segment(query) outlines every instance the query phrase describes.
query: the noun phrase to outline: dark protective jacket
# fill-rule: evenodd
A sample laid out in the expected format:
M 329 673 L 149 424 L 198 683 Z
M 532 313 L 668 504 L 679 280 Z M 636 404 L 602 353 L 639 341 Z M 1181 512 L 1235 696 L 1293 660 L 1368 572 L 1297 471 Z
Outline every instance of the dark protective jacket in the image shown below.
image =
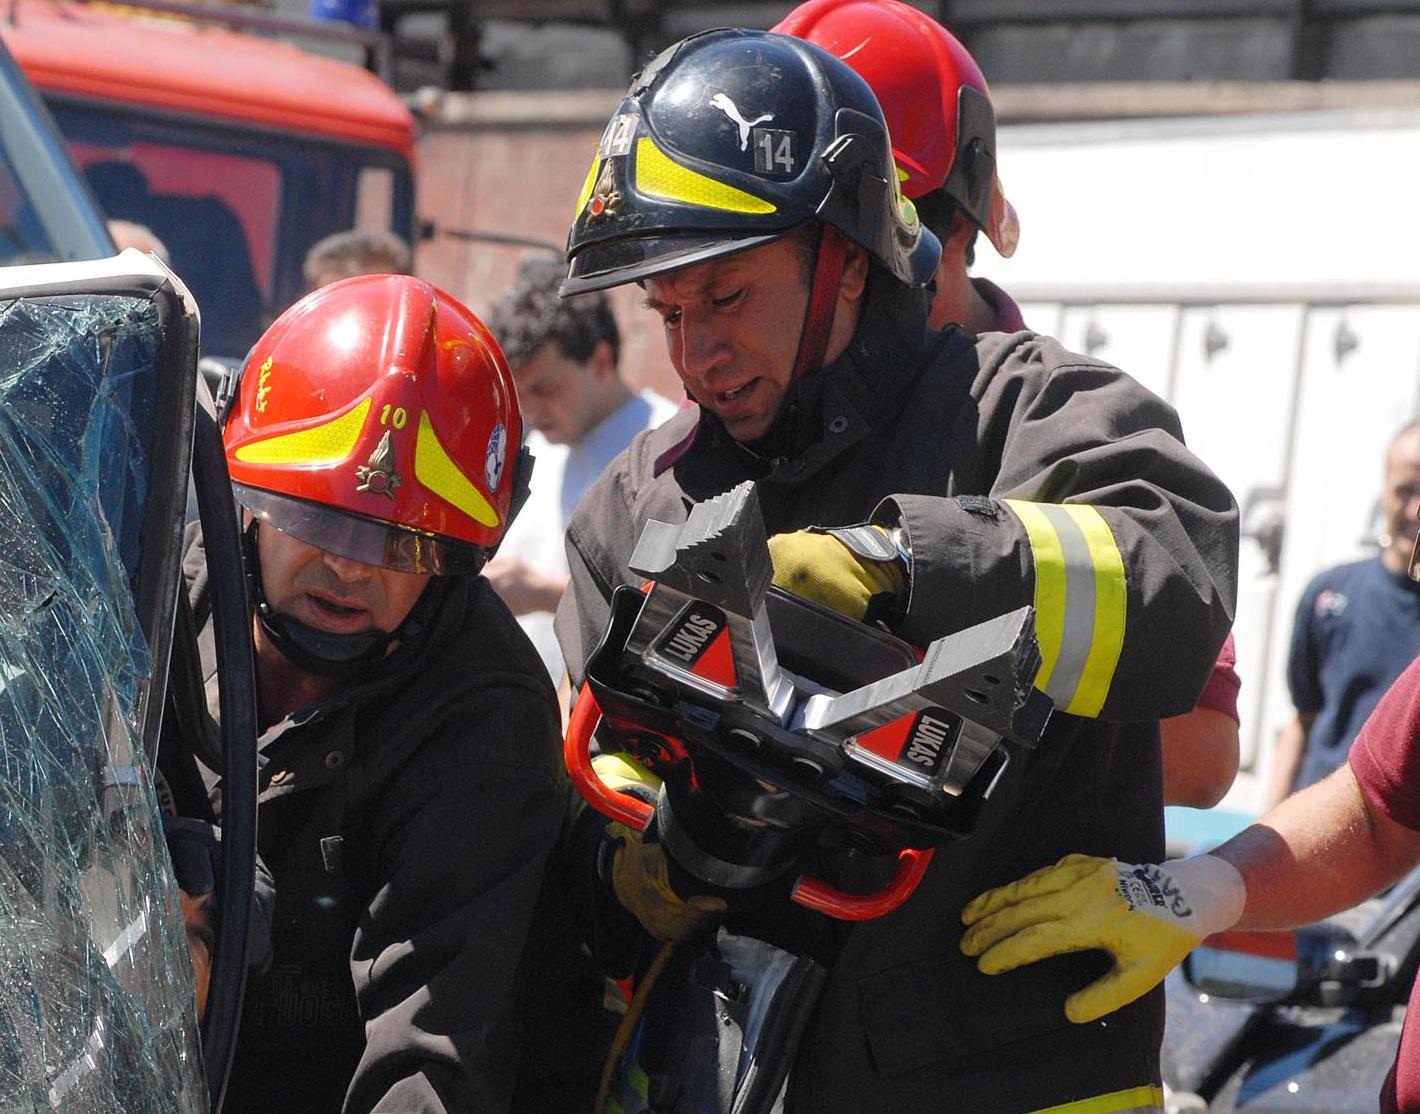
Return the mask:
M 1064 957 L 988 979 L 959 951 L 960 911 L 970 897 L 1076 852 L 1155 862 L 1163 853 L 1158 719 L 1191 709 L 1230 626 L 1236 579 L 1237 510 L 1228 490 L 1185 448 L 1173 410 L 1118 370 L 1028 332 L 980 336 L 924 332 L 920 307 L 904 294 L 876 294 L 844 356 L 792 391 L 768 457 L 732 441 L 715 418 L 690 410 L 632 442 L 593 488 L 568 527 L 572 582 L 557 621 L 574 682 L 601 635 L 612 588 L 635 581 L 624 564 L 646 519 L 683 522 L 690 504 L 755 478 L 770 533 L 874 519 L 904 524 L 913 550 L 910 599 L 899 633 L 920 644 L 1026 604 L 1035 604 L 1045 666 L 1038 681 L 1059 708 L 1021 776 L 1013 808 L 996 814 L 974 837 L 938 851 L 922 887 L 901 909 L 875 922 L 846 927 L 803 913 L 776 942 L 820 954 L 832 964 L 829 987 L 801 1047 L 791 1081 L 790 1107 L 798 1111 L 1029 1111 L 1156 1082 L 1163 1017 L 1158 992 L 1091 1026 L 1071 1026 L 1062 1015 L 1064 998 L 1108 968 L 1102 953 Z
M 272 967 L 249 981 L 235 1064 L 224 1110 L 232 1114 L 316 1114 L 321 1111 L 480 1112 L 507 1110 L 517 1068 L 528 963 L 525 952 L 547 860 L 558 838 L 565 802 L 555 698 L 539 659 L 509 613 L 482 578 L 454 585 L 421 646 L 411 652 L 398 650 L 367 678 L 338 696 L 267 727 L 260 739 L 259 852 L 276 880 Z M 217 709 L 205 562 L 199 535 L 186 551 L 185 566 L 213 716 Z

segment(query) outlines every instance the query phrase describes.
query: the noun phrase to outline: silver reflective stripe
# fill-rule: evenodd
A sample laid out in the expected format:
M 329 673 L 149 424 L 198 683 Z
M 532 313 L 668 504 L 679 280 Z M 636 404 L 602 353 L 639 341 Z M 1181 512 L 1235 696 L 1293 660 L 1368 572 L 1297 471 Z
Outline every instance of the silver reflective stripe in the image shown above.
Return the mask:
M 1093 645 L 1096 607 L 1096 577 L 1094 559 L 1087 540 L 1073 518 L 1060 505 L 1040 503 L 1036 505 L 1056 531 L 1064 558 L 1066 586 L 1065 604 L 1059 655 L 1046 690 L 1058 709 L 1066 709 L 1075 697 Z

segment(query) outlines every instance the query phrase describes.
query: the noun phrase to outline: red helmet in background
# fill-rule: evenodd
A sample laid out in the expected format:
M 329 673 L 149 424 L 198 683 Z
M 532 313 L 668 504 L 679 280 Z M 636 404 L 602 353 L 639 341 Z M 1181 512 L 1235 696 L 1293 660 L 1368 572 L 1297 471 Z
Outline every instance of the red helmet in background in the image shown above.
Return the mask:
M 494 338 L 472 312 L 431 284 L 408 276 L 376 275 L 346 279 L 314 291 L 287 310 L 262 336 L 247 359 L 238 398 L 224 429 L 228 464 L 238 501 L 257 517 L 309 544 L 365 564 L 430 575 L 476 573 L 498 545 L 525 494 L 530 458 L 521 455 L 522 425 L 511 374 Z
M 996 168 L 994 112 L 985 78 L 965 47 L 941 25 L 901 0 L 806 0 L 771 30 L 812 42 L 848 63 L 868 84 L 883 107 L 905 196 L 914 200 L 941 189 L 987 236 L 1002 257 L 1013 255 L 1019 238 L 1018 220 L 1001 187 Z

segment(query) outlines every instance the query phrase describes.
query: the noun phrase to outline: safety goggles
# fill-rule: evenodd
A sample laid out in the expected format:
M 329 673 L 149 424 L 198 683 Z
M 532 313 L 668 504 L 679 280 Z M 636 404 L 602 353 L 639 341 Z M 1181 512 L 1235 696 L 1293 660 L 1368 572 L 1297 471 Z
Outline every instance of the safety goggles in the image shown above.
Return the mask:
M 233 484 L 237 502 L 258 519 L 311 546 L 366 565 L 421 575 L 477 575 L 490 555 L 489 549 L 359 516 L 317 504 L 239 484 Z

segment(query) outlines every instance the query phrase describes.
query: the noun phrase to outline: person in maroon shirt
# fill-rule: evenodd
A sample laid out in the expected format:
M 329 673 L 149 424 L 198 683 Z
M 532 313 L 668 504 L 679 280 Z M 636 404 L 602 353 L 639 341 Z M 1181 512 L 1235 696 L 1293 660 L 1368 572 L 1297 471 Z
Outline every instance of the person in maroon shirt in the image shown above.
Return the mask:
M 929 322 L 936 330 L 955 322 L 971 333 L 1020 331 L 1028 328 L 1017 303 L 999 286 L 970 274 L 979 232 L 984 234 L 1003 259 L 1013 255 L 1019 238 L 1018 216 L 1006 198 L 997 171 L 993 109 L 984 76 L 966 48 L 941 25 L 901 0 L 808 0 L 789 13 L 773 30 L 810 41 L 845 61 L 868 83 L 884 111 L 905 196 L 914 203 L 921 219 L 943 244 Z M 1208 684 L 1193 711 L 1161 722 L 1165 804 L 1210 808 L 1223 797 L 1237 774 L 1239 758 L 1236 651 L 1230 634 Z
M 1366 869 L 1365 879 L 1353 879 L 1352 894 L 1361 884 L 1377 890 L 1420 863 L 1420 659 L 1415 660 L 1388 692 L 1354 743 L 1348 761 L 1332 778 L 1345 785 L 1349 773 L 1361 793 L 1360 808 L 1338 808 L 1336 816 L 1348 825 L 1343 830 L 1349 837 L 1326 849 L 1325 868 L 1331 876 L 1347 876 L 1357 869 Z M 1396 1060 L 1382 1088 L 1380 1099 L 1382 1112 L 1420 1110 L 1420 983 L 1412 988 Z M 1355 844 L 1356 864 L 1346 862 L 1344 848 Z M 1365 824 L 1350 823 L 1353 815 L 1365 816 Z
M 1343 911 L 1392 884 L 1420 864 L 1420 661 L 1417 657 L 1390 688 L 1360 731 L 1346 762 L 1325 779 L 1290 796 L 1248 828 L 1208 854 L 1159 865 L 1139 865 L 1077 855 L 975 899 L 962 914 L 969 927 L 961 946 L 986 974 L 996 974 L 1055 955 L 1097 947 L 1113 953 L 1116 967 L 1105 977 L 1071 997 L 1065 1006 L 1069 1019 L 1083 1024 L 1113 1011 L 1147 991 L 1208 934 L 1225 930 L 1283 929 L 1307 924 Z M 1413 988 L 1395 1062 L 1381 1087 L 1381 1114 L 1420 1112 L 1420 985 Z M 1410 576 L 1420 580 L 1420 560 L 1411 558 Z

